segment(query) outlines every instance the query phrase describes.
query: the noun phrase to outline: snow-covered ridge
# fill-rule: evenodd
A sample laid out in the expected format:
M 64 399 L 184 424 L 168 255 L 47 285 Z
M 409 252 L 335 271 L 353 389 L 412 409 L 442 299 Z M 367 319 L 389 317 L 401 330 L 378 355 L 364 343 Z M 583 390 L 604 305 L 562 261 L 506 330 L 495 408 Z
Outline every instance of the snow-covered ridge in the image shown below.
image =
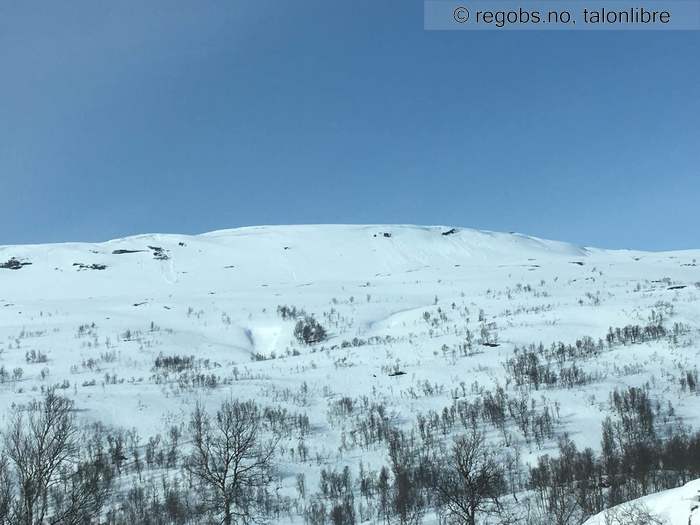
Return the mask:
M 5 293 L 24 291 L 29 287 L 41 290 L 42 296 L 67 297 L 79 293 L 82 285 L 89 284 L 89 295 L 111 294 L 117 281 L 121 290 L 125 280 L 147 293 L 163 292 L 176 285 L 202 287 L 219 286 L 223 281 L 238 286 L 305 283 L 311 281 L 349 281 L 426 270 L 454 273 L 458 268 L 485 265 L 533 265 L 543 258 L 565 260 L 587 257 L 588 250 L 568 244 L 519 235 L 435 226 L 431 227 L 386 225 L 347 226 L 339 225 L 265 226 L 216 231 L 199 235 L 149 234 L 117 239 L 102 243 L 73 243 L 0 247 L 0 263 L 13 259 L 29 264 L 22 271 L 0 274 L 0 285 Z
M 213 240 L 226 244 L 232 244 L 246 239 L 251 242 L 273 242 L 280 239 L 295 240 L 308 239 L 333 244 L 333 241 L 345 243 L 349 241 L 366 242 L 387 233 L 396 240 L 423 242 L 427 242 L 443 238 L 464 249 L 481 250 L 515 251 L 520 250 L 585 255 L 586 249 L 564 242 L 548 240 L 512 232 L 507 233 L 448 226 L 393 225 L 389 224 L 361 225 L 319 224 L 317 225 L 288 225 L 254 226 L 217 230 L 196 235 L 167 234 L 159 233 L 143 234 L 113 239 L 99 243 L 68 242 L 62 243 L 19 245 L 0 245 L 0 250 L 66 247 L 78 248 L 123 246 L 155 242 L 175 244 L 185 241 L 202 241 Z

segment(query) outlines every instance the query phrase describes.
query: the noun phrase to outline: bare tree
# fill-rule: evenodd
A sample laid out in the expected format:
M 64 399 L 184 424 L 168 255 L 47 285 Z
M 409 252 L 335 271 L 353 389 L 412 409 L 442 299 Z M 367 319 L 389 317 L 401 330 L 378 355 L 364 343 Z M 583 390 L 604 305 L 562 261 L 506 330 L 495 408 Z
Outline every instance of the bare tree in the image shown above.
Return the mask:
M 15 468 L 19 487 L 19 500 L 17 522 L 26 525 L 43 524 L 48 511 L 49 490 L 59 482 L 59 469 L 75 459 L 77 449 L 76 444 L 77 432 L 72 411 L 72 403 L 65 398 L 58 396 L 53 390 L 49 390 L 42 402 L 33 402 L 26 411 L 16 410 L 8 432 L 5 437 L 5 445 L 7 453 Z
M 547 488 L 545 496 L 546 500 L 545 504 L 546 514 L 552 525 L 573 525 L 581 522 L 581 509 L 577 502 L 571 486 L 553 479 L 553 484 Z
M 258 407 L 252 402 L 240 402 L 236 400 L 224 402 L 213 419 L 199 404 L 191 416 L 190 427 L 193 443 L 193 450 L 185 462 L 185 469 L 201 483 L 204 489 L 202 496 L 225 525 L 236 523 L 250 523 L 258 520 L 257 492 L 264 491 L 269 483 L 275 445 L 272 441 L 264 442 L 262 437 L 261 416 Z
M 489 514 L 497 512 L 499 508 L 498 497 L 504 492 L 505 486 L 504 476 L 502 468 L 486 445 L 483 433 L 474 428 L 468 434 L 457 437 L 454 442 L 448 464 L 438 482 L 438 490 L 443 504 L 452 521 L 468 525 L 475 525 L 477 515 L 481 513 Z
M 79 452 L 79 438 L 72 402 L 50 389 L 41 401 L 34 401 L 24 410 L 16 410 L 4 439 L 5 452 L 10 461 L 0 460 L 0 525 L 3 511 L 7 513 L 9 522 L 15 525 L 75 524 L 88 522 L 100 514 L 111 480 L 110 467 L 100 462 L 100 458 L 89 458 L 81 460 Z
M 0 525 L 9 525 L 11 516 L 13 501 L 13 497 L 12 480 L 10 470 L 9 463 L 5 455 L 0 454 Z
M 52 515 L 48 521 L 49 525 L 81 525 L 93 522 L 94 518 L 99 516 L 109 496 L 113 477 L 112 469 L 104 457 L 82 459 L 76 466 L 68 466 L 61 469 L 60 483 L 50 491 Z

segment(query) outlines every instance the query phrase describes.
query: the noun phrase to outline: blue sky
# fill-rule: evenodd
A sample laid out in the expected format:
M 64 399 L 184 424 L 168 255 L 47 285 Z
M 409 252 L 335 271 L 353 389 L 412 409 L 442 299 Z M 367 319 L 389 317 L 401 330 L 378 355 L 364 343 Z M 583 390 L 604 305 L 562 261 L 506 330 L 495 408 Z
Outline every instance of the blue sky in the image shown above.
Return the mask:
M 445 224 L 524 233 L 589 245 L 617 248 L 668 249 L 699 247 L 700 155 L 700 32 L 424 32 L 422 2 L 411 0 L 351 0 L 121 1 L 75 1 L 65 2 L 0 2 L 0 207 L 0 244 L 100 240 L 147 232 L 194 233 L 242 225 L 300 223 L 398 223 Z

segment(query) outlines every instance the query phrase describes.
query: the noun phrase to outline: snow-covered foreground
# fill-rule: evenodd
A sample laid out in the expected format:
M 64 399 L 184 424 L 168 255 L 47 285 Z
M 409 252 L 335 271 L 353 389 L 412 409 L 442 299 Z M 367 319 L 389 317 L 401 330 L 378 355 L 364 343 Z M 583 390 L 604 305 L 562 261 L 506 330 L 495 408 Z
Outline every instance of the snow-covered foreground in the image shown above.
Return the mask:
M 587 337 L 605 342 L 610 327 L 644 326 L 660 316 L 670 333 L 675 324 L 681 327 L 673 337 L 604 346 L 593 358 L 575 360 L 588 379 L 567 385 L 561 383 L 539 386 L 528 399 L 536 413 L 549 412 L 551 429 L 536 438 L 511 423 L 505 430 L 487 429 L 492 445 L 521 448 L 521 462 L 532 465 L 543 454 L 556 454 L 557 437 L 567 433 L 579 448 L 600 449 L 601 423 L 611 413 L 610 392 L 630 386 L 646 387 L 654 400 L 674 407 L 663 419 L 700 428 L 700 396 L 684 382 L 700 361 L 700 345 L 696 342 L 700 323 L 700 250 L 657 253 L 592 249 L 518 235 L 439 227 L 377 226 L 281 226 L 244 228 L 197 235 L 145 235 L 96 244 L 77 243 L 0 247 L 0 342 L 0 407 L 8 408 L 39 396 L 42 388 L 57 385 L 76 405 L 84 419 L 135 430 L 144 438 L 167 431 L 173 424 L 186 433 L 187 418 L 198 400 L 211 409 L 227 398 L 253 399 L 264 406 L 277 406 L 309 417 L 309 434 L 285 436 L 279 456 L 279 490 L 294 494 L 296 474 L 305 473 L 308 487 L 316 488 L 321 469 L 379 469 L 388 459 L 385 445 L 362 439 L 358 418 L 340 416 L 340 401 L 347 397 L 357 405 L 384 404 L 390 425 L 407 429 L 431 411 L 439 414 L 459 400 L 472 400 L 499 386 L 514 399 L 521 394 L 503 365 L 513 357 L 515 346 L 573 344 Z M 326 328 L 328 339 L 305 345 L 294 337 L 295 324 L 302 311 Z M 194 356 L 196 373 L 184 376 L 158 364 L 158 357 Z M 314 461 L 299 460 L 300 442 Z M 0 427 L 6 423 L 10 410 L 1 410 Z
M 588 520 L 584 525 L 607 525 L 605 516 L 610 516 L 607 520 L 611 520 L 617 510 L 622 514 L 628 509 L 636 507 L 645 509 L 653 515 L 663 521 L 668 525 L 697 525 L 700 521 L 700 480 L 696 480 L 676 489 L 671 489 L 635 500 L 610 511 L 602 513 Z M 615 525 L 614 520 L 611 525 Z

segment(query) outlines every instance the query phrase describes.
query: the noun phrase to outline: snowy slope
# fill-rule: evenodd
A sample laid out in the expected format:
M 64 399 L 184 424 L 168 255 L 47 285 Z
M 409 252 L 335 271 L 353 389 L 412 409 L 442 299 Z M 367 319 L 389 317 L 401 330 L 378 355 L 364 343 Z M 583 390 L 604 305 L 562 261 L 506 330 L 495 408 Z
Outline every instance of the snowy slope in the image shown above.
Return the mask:
M 219 231 L 197 236 L 163 235 L 143 235 L 93 245 L 76 243 L 41 246 L 20 246 L 0 247 L 0 260 L 12 257 L 31 260 L 32 266 L 2 282 L 6 295 L 15 292 L 31 298 L 29 286 L 36 287 L 42 299 L 118 294 L 122 280 L 128 280 L 130 287 L 148 293 L 168 293 L 173 289 L 195 291 L 208 287 L 250 287 L 265 284 L 290 285 L 325 281 L 338 282 L 359 280 L 423 270 L 454 272 L 455 265 L 504 264 L 524 263 L 530 257 L 542 256 L 563 259 L 587 256 L 587 251 L 570 245 L 523 236 L 466 230 L 447 236 L 440 235 L 449 228 L 370 226 L 281 226 L 277 227 L 256 227 Z M 86 264 L 107 264 L 111 269 L 104 274 L 92 272 L 77 274 L 72 264 L 76 262 Z M 166 262 L 153 263 L 153 252 L 148 246 L 162 247 L 171 258 Z M 115 250 L 134 250 L 140 252 L 113 256 Z M 382 233 L 392 233 L 387 239 Z
M 695 480 L 682 487 L 661 492 L 622 505 L 618 508 L 596 516 L 588 520 L 584 525 L 606 525 L 605 514 L 613 515 L 616 511 L 623 511 L 627 508 L 640 505 L 654 516 L 662 520 L 668 525 L 696 525 L 700 523 L 700 480 Z
M 0 262 L 19 269 L 0 268 L 0 365 L 12 376 L 17 368 L 22 373 L 0 384 L 0 407 L 36 398 L 44 386 L 62 385 L 86 419 L 138 430 L 143 437 L 163 432 L 172 424 L 183 426 L 197 399 L 212 407 L 227 397 L 251 398 L 309 415 L 314 435 L 306 441 L 312 455 L 335 467 L 362 462 L 376 468 L 387 460 L 384 446 L 369 451 L 343 444 L 352 429 L 328 416 L 331 405 L 341 397 L 368 398 L 389 405 L 395 425 L 412 425 L 419 414 L 449 406 L 456 397 L 472 398 L 480 388 L 506 387 L 503 364 L 517 345 L 575 341 L 581 337 L 604 338 L 609 328 L 648 322 L 651 311 L 663 311 L 668 324 L 683 323 L 692 331 L 674 346 L 661 341 L 611 349 L 596 360 L 580 364 L 597 380 L 578 389 L 554 388 L 539 391 L 536 402 L 559 407 L 558 435 L 566 432 L 582 447 L 600 448 L 600 423 L 609 412 L 608 395 L 616 387 L 648 384 L 660 401 L 672 401 L 678 416 L 693 428 L 700 428 L 700 396 L 680 390 L 678 374 L 700 363 L 700 348 L 695 342 L 700 322 L 700 250 L 658 253 L 600 250 L 513 234 L 458 229 L 404 225 L 330 226 L 255 226 L 196 235 L 144 235 L 95 244 L 83 243 L 0 247 Z M 156 376 L 153 363 L 159 355 L 192 355 L 207 362 L 206 371 L 220 378 L 213 388 L 192 388 Z M 315 316 L 329 331 L 329 340 L 313 346 L 301 345 L 293 336 L 294 322 L 277 314 L 280 305 L 295 307 Z M 492 323 L 498 346 L 478 345 L 467 355 L 458 351 L 470 332 L 476 341 L 483 329 Z M 283 483 L 291 488 L 295 470 L 317 475 L 318 468 L 286 456 L 288 474 Z M 556 449 L 554 438 L 540 447 L 522 440 L 525 462 Z M 503 438 L 493 431 L 489 436 L 498 446 Z M 46 355 L 46 359 L 31 359 L 31 351 Z M 0 410 L 0 425 L 8 415 Z M 406 374 L 390 376 L 395 369 Z

